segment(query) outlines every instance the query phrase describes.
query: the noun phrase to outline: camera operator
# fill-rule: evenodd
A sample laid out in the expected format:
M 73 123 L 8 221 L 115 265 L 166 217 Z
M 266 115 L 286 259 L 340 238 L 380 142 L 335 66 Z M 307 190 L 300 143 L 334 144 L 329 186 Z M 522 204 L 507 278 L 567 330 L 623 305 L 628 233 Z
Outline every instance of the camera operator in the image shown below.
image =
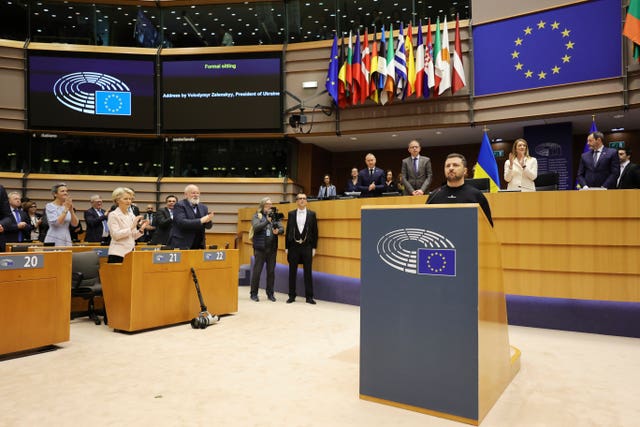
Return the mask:
M 271 301 L 275 303 L 274 290 L 275 268 L 278 243 L 278 235 L 283 234 L 284 228 L 281 223 L 284 214 L 279 213 L 275 207 L 272 207 L 272 202 L 269 197 L 265 197 L 260 201 L 258 209 L 252 220 L 254 258 L 254 266 L 252 270 L 250 296 L 253 301 L 259 302 L 258 292 L 260 277 L 265 261 L 267 266 L 266 289 L 267 298 Z

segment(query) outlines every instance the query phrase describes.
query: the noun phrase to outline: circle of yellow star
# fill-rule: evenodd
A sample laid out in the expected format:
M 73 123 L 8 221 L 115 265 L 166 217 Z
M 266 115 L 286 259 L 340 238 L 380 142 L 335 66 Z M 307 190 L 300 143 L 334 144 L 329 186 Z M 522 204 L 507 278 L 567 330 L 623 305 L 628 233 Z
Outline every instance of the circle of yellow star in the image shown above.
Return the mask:
M 542 70 L 539 74 L 538 72 L 538 77 L 540 80 L 545 79 L 546 79 L 546 75 L 548 74 L 543 71 Z

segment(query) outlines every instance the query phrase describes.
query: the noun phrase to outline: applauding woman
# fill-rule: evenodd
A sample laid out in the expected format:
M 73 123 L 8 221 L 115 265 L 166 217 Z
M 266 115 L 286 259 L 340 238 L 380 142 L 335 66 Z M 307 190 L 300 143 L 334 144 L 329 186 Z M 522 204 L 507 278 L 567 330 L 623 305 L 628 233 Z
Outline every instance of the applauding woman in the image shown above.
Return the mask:
M 75 227 L 79 224 L 79 220 L 73 208 L 73 204 L 67 187 L 65 183 L 60 183 L 53 186 L 51 191 L 54 198 L 52 202 L 47 203 L 45 209 L 45 213 L 49 225 L 49 229 L 44 240 L 45 243 L 54 243 L 55 246 L 71 246 L 72 242 L 69 230 L 69 224 Z
M 117 207 L 114 211 L 109 214 L 107 223 L 111 239 L 108 252 L 108 263 L 122 263 L 125 255 L 133 250 L 135 245 L 135 241 L 144 235 L 144 231 L 149 225 L 149 220 L 142 220 L 142 215 L 135 216 L 130 208 L 132 204 L 134 193 L 131 189 L 124 187 L 117 187 L 112 194 L 112 198 Z
M 505 162 L 504 171 L 504 178 L 508 183 L 507 190 L 535 191 L 535 185 L 534 181 L 537 176 L 537 160 L 529 155 L 528 145 L 525 139 L 519 138 L 513 143 L 512 151 L 509 155 L 509 159 Z

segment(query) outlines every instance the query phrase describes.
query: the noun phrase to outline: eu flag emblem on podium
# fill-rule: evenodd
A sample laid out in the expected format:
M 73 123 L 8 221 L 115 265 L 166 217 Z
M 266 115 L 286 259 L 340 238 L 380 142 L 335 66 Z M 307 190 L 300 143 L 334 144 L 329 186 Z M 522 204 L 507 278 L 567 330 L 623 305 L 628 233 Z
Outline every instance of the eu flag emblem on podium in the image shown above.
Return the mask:
M 95 99 L 96 103 L 95 110 L 96 114 L 101 115 L 122 115 L 131 116 L 131 92 L 113 91 L 95 91 Z
M 418 251 L 418 274 L 429 275 L 456 276 L 456 253 L 455 249 L 432 249 L 420 248 Z
M 621 41 L 621 9 L 619 0 L 593 0 L 505 20 L 473 26 L 475 96 L 530 89 L 622 76 Z

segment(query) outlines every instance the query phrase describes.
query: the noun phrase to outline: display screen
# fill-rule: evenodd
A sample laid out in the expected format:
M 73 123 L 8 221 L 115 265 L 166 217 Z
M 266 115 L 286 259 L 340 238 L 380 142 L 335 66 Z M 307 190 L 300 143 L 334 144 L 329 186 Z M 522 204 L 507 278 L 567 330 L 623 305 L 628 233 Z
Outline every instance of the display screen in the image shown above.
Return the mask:
M 170 57 L 163 58 L 161 62 L 162 72 L 161 88 L 162 122 L 163 130 L 169 132 L 208 131 L 212 132 L 225 131 L 282 131 L 282 91 L 281 58 L 279 53 L 268 56 L 232 57 L 213 56 L 184 58 Z
M 29 63 L 28 70 L 28 119 L 30 128 L 53 129 L 87 129 L 107 131 L 144 131 L 151 132 L 155 130 L 155 110 L 154 57 L 142 59 L 104 54 L 42 52 L 30 51 L 28 58 Z

